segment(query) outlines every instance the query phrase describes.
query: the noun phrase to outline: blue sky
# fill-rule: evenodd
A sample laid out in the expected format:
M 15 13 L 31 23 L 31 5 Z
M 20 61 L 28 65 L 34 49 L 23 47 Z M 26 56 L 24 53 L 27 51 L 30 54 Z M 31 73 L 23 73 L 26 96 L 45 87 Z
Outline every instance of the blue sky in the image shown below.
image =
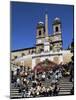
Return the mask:
M 73 6 L 71 5 L 64 5 L 46 4 L 34 3 L 18 2 L 11 2 L 11 11 L 10 9 L 11 13 L 10 12 L 11 16 L 11 50 L 13 50 L 25 48 L 31 47 L 35 46 L 36 38 L 35 39 L 36 35 L 36 28 L 37 24 L 39 21 L 43 21 L 44 23 L 45 17 L 45 13 L 47 8 L 48 18 L 48 24 L 49 28 L 48 26 L 49 33 L 50 35 L 53 34 L 52 24 L 54 20 L 55 17 L 59 17 L 61 19 L 62 25 L 62 32 L 63 44 L 63 48 L 67 48 L 70 44 L 72 40 L 74 32 L 73 31 L 74 24 L 73 23 L 73 19 L 74 21 L 73 16 L 74 18 L 73 13 Z

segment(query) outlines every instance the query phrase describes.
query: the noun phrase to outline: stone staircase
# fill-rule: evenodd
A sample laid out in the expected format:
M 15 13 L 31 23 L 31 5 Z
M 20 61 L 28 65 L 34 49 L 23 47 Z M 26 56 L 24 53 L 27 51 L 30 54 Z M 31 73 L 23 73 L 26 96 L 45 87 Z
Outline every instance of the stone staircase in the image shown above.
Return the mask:
M 71 90 L 73 86 L 73 83 L 71 82 L 69 82 L 69 77 L 65 77 L 64 79 L 64 77 L 60 80 L 59 84 L 60 90 L 58 94 L 59 96 L 66 95 L 71 95 Z
M 14 87 L 14 85 L 15 84 L 11 83 L 10 94 L 10 98 L 13 99 L 18 98 L 22 98 L 21 93 L 19 93 L 19 88 L 18 87 Z M 46 87 L 50 85 L 51 84 L 51 80 L 46 80 L 41 83 Z M 32 85 L 31 81 L 30 83 L 29 81 L 28 89 L 30 89 Z
M 14 85 L 15 84 L 11 83 L 10 93 L 10 97 L 11 99 L 18 98 L 22 98 L 21 92 L 20 94 L 19 92 L 19 88 L 14 86 Z
M 58 95 L 60 96 L 67 95 L 71 95 L 71 92 L 70 92 L 73 86 L 73 83 L 71 82 L 69 82 L 69 77 L 65 77 L 64 79 L 64 77 L 59 81 L 59 85 L 60 89 Z M 22 98 L 21 92 L 20 94 L 19 92 L 19 88 L 14 87 L 14 85 L 15 84 L 11 83 L 10 93 L 10 97 L 13 99 L 14 98 Z M 47 80 L 47 79 L 41 83 L 46 87 L 50 86 L 51 82 L 51 80 Z M 28 88 L 29 89 L 30 89 L 32 85 L 30 81 Z

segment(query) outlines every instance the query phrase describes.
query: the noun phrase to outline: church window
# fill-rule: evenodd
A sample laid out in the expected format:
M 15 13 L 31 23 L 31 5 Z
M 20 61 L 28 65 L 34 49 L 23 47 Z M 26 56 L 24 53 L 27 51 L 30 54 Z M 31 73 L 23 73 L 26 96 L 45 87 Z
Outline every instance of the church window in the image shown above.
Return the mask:
M 24 52 L 23 54 L 22 52 L 22 56 L 25 56 Z
M 56 32 L 58 32 L 58 27 L 55 28 Z
M 52 46 L 50 46 L 50 50 L 52 50 Z
M 43 52 L 44 51 L 42 47 L 40 50 L 40 52 Z
M 60 47 L 62 44 L 63 43 L 60 43 Z
M 18 56 L 14 56 L 15 60 L 17 57 Z
M 59 45 L 60 44 L 57 44 L 57 48 Z
M 39 37 L 41 34 L 41 29 L 39 32 Z
M 30 55 L 30 51 L 29 49 L 29 53 Z
M 32 50 L 31 53 L 32 55 L 34 52 L 34 50 Z

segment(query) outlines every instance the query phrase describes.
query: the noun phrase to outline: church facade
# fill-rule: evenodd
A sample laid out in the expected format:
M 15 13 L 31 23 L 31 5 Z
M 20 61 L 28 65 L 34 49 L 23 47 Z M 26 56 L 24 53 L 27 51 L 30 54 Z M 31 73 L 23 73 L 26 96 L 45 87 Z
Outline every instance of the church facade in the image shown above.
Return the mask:
M 48 14 L 45 14 L 45 22 L 39 22 L 37 23 L 36 32 L 36 42 L 35 47 L 21 49 L 12 51 L 11 54 L 11 62 L 12 62 L 17 65 L 20 65 L 32 67 L 32 69 L 37 65 L 35 64 L 39 64 L 38 63 L 47 59 L 54 62 L 58 64 L 62 63 L 63 64 L 67 63 L 71 61 L 72 53 L 71 54 L 70 50 L 64 50 L 63 47 L 62 31 L 62 24 L 60 18 L 58 18 L 56 17 L 53 22 L 52 24 L 53 30 L 53 31 L 52 35 L 49 35 L 48 30 Z

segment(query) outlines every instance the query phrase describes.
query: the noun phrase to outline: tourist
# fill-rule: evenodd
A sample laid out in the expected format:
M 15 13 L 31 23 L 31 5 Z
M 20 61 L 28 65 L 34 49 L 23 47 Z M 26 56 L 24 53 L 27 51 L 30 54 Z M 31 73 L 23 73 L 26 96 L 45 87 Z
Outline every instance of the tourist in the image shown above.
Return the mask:
M 19 87 L 20 87 L 20 83 L 21 83 L 19 76 L 16 81 L 17 81 L 16 86 Z
M 40 94 L 41 88 L 42 87 L 38 85 L 37 87 L 36 94 L 38 97 Z
M 54 86 L 51 84 L 49 87 L 49 95 L 52 96 L 53 94 Z
M 46 96 L 46 90 L 45 86 L 42 86 L 42 96 Z
M 59 91 L 59 88 L 57 84 L 56 83 L 54 88 L 53 95 L 56 96 L 57 96 Z
M 42 81 L 45 81 L 45 71 L 42 75 Z
M 35 88 L 37 84 L 37 81 L 35 80 L 33 81 L 32 82 L 32 87 Z

